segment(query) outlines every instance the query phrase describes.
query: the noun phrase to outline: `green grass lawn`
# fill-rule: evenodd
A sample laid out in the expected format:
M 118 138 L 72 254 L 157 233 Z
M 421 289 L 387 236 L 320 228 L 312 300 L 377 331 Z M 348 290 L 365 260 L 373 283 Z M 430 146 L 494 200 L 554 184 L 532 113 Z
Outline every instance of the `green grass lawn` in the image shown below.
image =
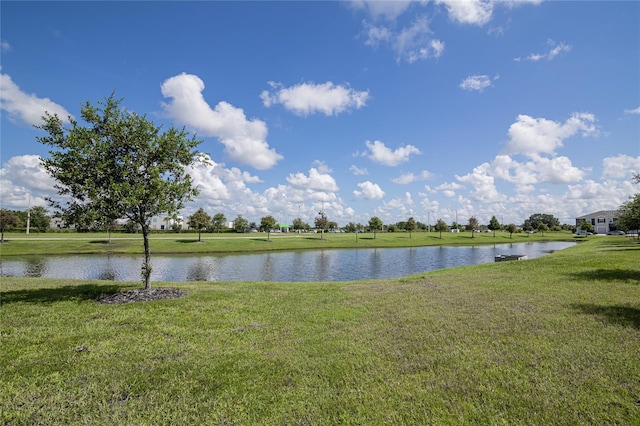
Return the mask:
M 138 282 L 52 280 L 2 277 L 0 421 L 8 425 L 53 424 L 146 425 L 166 424 L 275 425 L 379 424 L 640 425 L 640 244 L 624 237 L 591 238 L 571 248 L 533 260 L 478 265 L 437 271 L 401 279 L 330 283 L 208 282 L 153 283 L 188 291 L 184 299 L 106 306 L 93 301 L 98 294 L 140 287 Z
M 362 233 L 357 235 L 352 233 L 300 234 L 252 233 L 240 234 L 234 233 L 202 234 L 202 241 L 198 242 L 198 233 L 164 233 L 152 234 L 150 238 L 151 253 L 217 253 L 330 248 L 409 247 L 433 245 L 470 245 L 567 240 L 578 240 L 570 232 L 549 232 L 532 234 L 497 232 L 495 236 L 491 233 L 475 233 L 473 237 L 470 232 L 454 233 L 437 233 L 416 232 L 410 233 L 376 233 Z M 101 253 L 138 254 L 143 252 L 142 236 L 138 234 L 113 234 L 110 244 L 106 233 L 51 233 L 39 234 L 5 234 L 6 243 L 0 245 L 0 253 L 4 256 L 38 254 L 97 254 Z

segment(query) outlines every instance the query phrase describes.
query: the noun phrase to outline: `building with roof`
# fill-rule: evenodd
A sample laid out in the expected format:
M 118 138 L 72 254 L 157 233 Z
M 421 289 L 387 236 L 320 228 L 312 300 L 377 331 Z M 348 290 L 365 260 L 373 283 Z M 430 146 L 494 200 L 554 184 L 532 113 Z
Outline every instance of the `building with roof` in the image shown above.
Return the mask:
M 619 214 L 619 210 L 604 210 L 582 216 L 576 218 L 576 228 L 580 229 L 580 225 L 584 222 L 588 222 L 592 224 L 594 230 L 594 234 L 606 234 L 609 232 L 618 230 L 616 223 L 618 220 Z

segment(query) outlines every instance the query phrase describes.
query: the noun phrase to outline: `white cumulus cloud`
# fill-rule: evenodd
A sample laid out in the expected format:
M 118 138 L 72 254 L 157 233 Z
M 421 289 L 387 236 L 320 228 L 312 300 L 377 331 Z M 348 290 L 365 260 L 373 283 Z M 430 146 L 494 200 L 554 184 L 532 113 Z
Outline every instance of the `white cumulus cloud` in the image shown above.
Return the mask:
M 487 75 L 474 75 L 468 77 L 461 82 L 459 86 L 461 88 L 464 90 L 482 92 L 486 88 L 492 86 L 492 79 Z
M 56 182 L 46 171 L 42 165 L 39 156 L 35 155 L 22 155 L 12 157 L 4 164 L 0 170 L 0 197 L 2 208 L 17 209 L 26 209 L 30 202 L 31 206 L 48 206 L 45 197 L 55 195 L 57 191 L 54 186 Z
M 514 184 L 518 187 L 518 191 L 529 191 L 529 186 L 544 183 L 561 184 L 577 182 L 583 179 L 591 169 L 580 169 L 574 166 L 568 157 L 562 156 L 549 158 L 536 154 L 531 154 L 527 162 L 519 162 L 515 160 L 508 155 L 497 155 L 491 164 L 492 176 Z
M 506 153 L 511 154 L 520 154 L 529 155 L 541 153 L 554 154 L 557 149 L 563 146 L 563 141 L 568 138 L 573 136 L 580 132 L 583 137 L 597 135 L 598 131 L 596 124 L 596 119 L 594 115 L 589 113 L 575 113 L 563 123 L 541 118 L 536 118 L 526 115 L 519 115 L 516 122 L 511 125 L 508 131 L 509 139 L 505 148 Z
M 369 151 L 369 153 L 362 154 L 375 162 L 388 166 L 396 166 L 409 160 L 410 155 L 415 154 L 419 154 L 421 153 L 419 149 L 412 145 L 407 145 L 392 151 L 390 148 L 386 147 L 383 142 L 377 140 L 373 142 L 369 141 L 364 142 Z
M 366 175 L 368 174 L 368 170 L 365 168 L 360 168 L 354 165 L 351 165 L 349 169 L 353 174 L 354 175 Z
M 327 173 L 322 173 L 315 168 L 312 167 L 309 171 L 309 175 L 308 176 L 303 173 L 290 174 L 286 179 L 291 186 L 298 189 L 303 189 L 324 192 L 337 192 L 339 188 L 334 178 Z
M 5 74 L 0 74 L 0 109 L 6 111 L 9 115 L 9 119 L 16 122 L 20 121 L 29 125 L 37 125 L 42 124 L 42 118 L 46 112 L 52 115 L 57 115 L 64 122 L 69 122 L 68 117 L 72 115 L 63 107 L 57 104 L 48 98 L 41 98 L 33 94 L 28 94 L 24 92 L 14 83 L 9 75 Z
M 418 174 L 411 172 L 403 174 L 396 178 L 392 178 L 392 182 L 399 184 L 407 184 L 418 181 L 422 180 L 426 180 L 432 177 L 432 173 L 424 170 Z
M 21 155 L 10 158 L 3 166 L 1 174 L 4 176 L 10 177 L 13 183 L 38 191 L 47 192 L 56 192 L 54 189 L 55 181 L 44 168 L 41 163 L 40 157 L 36 155 Z
M 447 9 L 450 18 L 455 21 L 465 24 L 477 25 L 481 26 L 487 23 L 492 19 L 493 9 L 493 2 L 486 0 L 436 0 L 436 3 L 445 5 Z
M 163 107 L 168 116 L 203 135 L 217 137 L 224 146 L 226 154 L 232 159 L 240 163 L 262 170 L 271 168 L 284 157 L 268 146 L 266 138 L 268 132 L 266 124 L 262 121 L 257 119 L 247 119 L 243 110 L 223 101 L 220 102 L 212 109 L 201 93 L 205 87 L 204 83 L 198 76 L 183 73 L 163 81 L 161 88 L 163 96 L 172 100 L 168 103 L 163 103 Z
M 351 0 L 349 3 L 351 7 L 357 10 L 364 10 L 375 19 L 384 18 L 384 19 L 393 20 L 403 14 L 411 5 L 414 2 L 410 0 L 404 0 L 382 1 L 376 0 L 372 1 L 368 0 Z
M 376 48 L 382 45 L 387 46 L 395 53 L 397 61 L 405 61 L 409 63 L 413 63 L 419 60 L 431 58 L 439 58 L 444 52 L 446 43 L 432 36 L 426 17 L 421 17 L 416 19 L 408 26 L 395 30 L 383 25 L 375 25 L 363 20 L 363 34 L 366 45 Z
M 495 180 L 491 172 L 491 167 L 489 163 L 484 163 L 479 166 L 475 167 L 471 173 L 461 176 L 456 175 L 456 179 L 460 182 L 470 185 L 472 188 L 471 195 L 475 200 L 487 203 L 491 203 L 504 200 L 504 196 L 500 194 L 495 184 Z
M 362 198 L 368 200 L 379 200 L 384 197 L 385 193 L 378 184 L 373 183 L 369 181 L 367 181 L 356 184 L 361 189 L 352 191 L 357 198 Z
M 269 82 L 271 90 L 262 91 L 261 98 L 266 108 L 276 104 L 282 104 L 286 109 L 299 116 L 305 116 L 316 113 L 322 113 L 328 116 L 336 115 L 352 109 L 358 109 L 366 105 L 369 95 L 368 91 L 355 91 L 347 85 L 337 85 L 332 82 L 326 82 L 321 84 L 303 83 L 289 87 L 285 87 L 281 83 Z
M 613 178 L 614 179 L 630 179 L 633 173 L 640 173 L 640 156 L 636 157 L 633 157 L 623 154 L 612 157 L 607 157 L 603 159 L 603 171 L 602 175 L 603 179 Z

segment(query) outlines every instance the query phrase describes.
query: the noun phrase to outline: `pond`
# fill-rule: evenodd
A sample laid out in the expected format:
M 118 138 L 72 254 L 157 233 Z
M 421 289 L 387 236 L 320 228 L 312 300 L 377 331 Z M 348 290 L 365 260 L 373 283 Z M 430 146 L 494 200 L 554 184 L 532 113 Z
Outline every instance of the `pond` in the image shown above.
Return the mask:
M 204 255 L 152 255 L 152 281 L 273 281 L 284 282 L 339 281 L 401 277 L 439 269 L 492 262 L 496 256 L 507 254 L 525 255 L 530 259 L 572 246 L 573 242 L 540 242 L 463 247 L 457 246 L 436 246 L 405 248 L 352 249 L 333 249 L 242 254 Z M 143 257 L 127 255 L 65 255 L 61 256 L 33 256 L 0 258 L 0 275 L 5 276 L 133 281 L 139 280 Z

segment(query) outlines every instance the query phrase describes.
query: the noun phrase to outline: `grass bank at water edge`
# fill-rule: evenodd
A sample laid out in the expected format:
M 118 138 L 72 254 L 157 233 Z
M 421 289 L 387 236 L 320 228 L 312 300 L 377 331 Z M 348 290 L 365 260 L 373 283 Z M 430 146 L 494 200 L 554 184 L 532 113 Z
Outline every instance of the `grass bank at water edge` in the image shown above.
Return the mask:
M 325 248 L 361 248 L 412 247 L 438 245 L 477 245 L 521 243 L 562 240 L 567 241 L 585 241 L 567 232 L 548 232 L 536 234 L 497 232 L 495 236 L 491 233 L 473 233 L 467 232 L 457 233 L 415 232 L 385 233 L 368 233 L 352 234 L 347 233 L 307 234 L 288 233 L 254 233 L 240 234 L 234 233 L 202 234 L 200 242 L 196 233 L 169 233 L 151 234 L 150 239 L 150 246 L 152 253 L 221 253 L 316 249 Z M 143 243 L 141 234 L 113 234 L 110 241 L 106 233 L 73 233 L 15 234 L 7 233 L 5 236 L 6 244 L 0 244 L 0 255 L 5 256 L 52 254 L 143 254 Z M 606 237 L 616 239 L 623 237 Z
M 598 238 L 538 259 L 454 268 L 401 279 L 332 283 L 204 282 L 153 283 L 188 291 L 184 299 L 106 306 L 93 300 L 99 294 L 139 287 L 139 283 L 2 278 L 0 367 L 2 371 L 0 402 L 2 423 L 12 425 L 49 424 L 201 424 L 272 425 L 295 424 L 519 424 L 523 425 L 640 424 L 640 246 L 635 240 Z

